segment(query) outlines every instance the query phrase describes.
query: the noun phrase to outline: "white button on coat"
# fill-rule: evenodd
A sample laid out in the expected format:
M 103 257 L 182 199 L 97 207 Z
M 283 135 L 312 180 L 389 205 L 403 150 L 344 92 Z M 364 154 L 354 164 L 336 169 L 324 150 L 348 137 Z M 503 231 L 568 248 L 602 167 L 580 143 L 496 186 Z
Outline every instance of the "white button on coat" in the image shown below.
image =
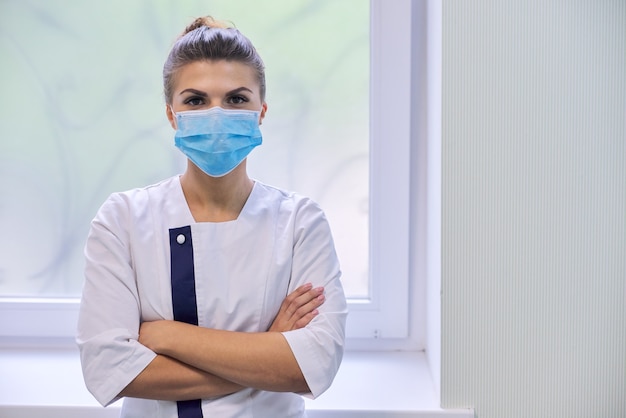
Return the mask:
M 185 235 L 181 234 L 180 233 L 177 237 L 177 240 L 178 244 L 184 244 L 186 240 Z

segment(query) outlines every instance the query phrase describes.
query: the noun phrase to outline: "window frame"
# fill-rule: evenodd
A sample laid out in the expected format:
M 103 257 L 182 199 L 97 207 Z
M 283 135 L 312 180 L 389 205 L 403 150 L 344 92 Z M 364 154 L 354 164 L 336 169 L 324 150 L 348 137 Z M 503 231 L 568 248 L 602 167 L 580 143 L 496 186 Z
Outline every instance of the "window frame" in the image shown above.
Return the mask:
M 370 262 L 370 299 L 350 299 L 347 332 L 350 347 L 357 349 L 380 347 L 380 341 L 402 341 L 410 337 L 409 308 L 410 179 L 411 133 L 411 0 L 370 0 L 370 222 Z M 79 298 L 0 298 L 0 343 L 6 344 L 16 340 L 35 339 L 73 341 L 80 302 Z
M 411 99 L 411 2 L 372 0 L 370 6 L 370 200 L 370 299 L 364 301 L 350 300 L 347 333 L 348 338 L 368 340 L 373 339 L 403 339 L 409 337 L 409 242 Z

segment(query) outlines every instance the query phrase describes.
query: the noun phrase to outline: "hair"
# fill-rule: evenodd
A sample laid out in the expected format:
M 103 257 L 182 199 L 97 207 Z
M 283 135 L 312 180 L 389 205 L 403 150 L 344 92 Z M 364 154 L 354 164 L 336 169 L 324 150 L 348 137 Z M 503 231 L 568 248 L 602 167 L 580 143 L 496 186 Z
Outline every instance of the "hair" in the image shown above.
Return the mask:
M 261 58 L 250 40 L 237 29 L 225 22 L 216 20 L 209 16 L 197 18 L 185 28 L 174 44 L 163 67 L 164 94 L 166 102 L 171 105 L 176 75 L 178 70 L 187 64 L 198 61 L 211 61 L 218 60 L 237 61 L 249 66 L 255 70 L 259 84 L 261 100 L 264 101 L 266 89 L 265 78 L 265 67 Z

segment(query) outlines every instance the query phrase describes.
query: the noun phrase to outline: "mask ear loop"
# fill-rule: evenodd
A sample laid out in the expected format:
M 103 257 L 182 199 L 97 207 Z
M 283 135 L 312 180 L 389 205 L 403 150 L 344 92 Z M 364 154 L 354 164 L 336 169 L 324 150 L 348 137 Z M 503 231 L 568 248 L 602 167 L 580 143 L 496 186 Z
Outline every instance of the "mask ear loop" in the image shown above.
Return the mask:
M 168 118 L 173 129 L 177 130 L 177 114 L 173 109 L 172 105 L 171 104 L 167 104 L 167 106 L 171 114 L 171 119 Z

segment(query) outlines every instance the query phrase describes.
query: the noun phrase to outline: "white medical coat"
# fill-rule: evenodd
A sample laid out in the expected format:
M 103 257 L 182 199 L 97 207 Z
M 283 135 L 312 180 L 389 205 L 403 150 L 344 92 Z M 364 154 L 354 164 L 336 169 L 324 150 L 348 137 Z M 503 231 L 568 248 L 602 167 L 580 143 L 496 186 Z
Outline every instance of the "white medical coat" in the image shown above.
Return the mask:
M 77 338 L 86 385 L 97 400 L 105 406 L 118 399 L 118 395 L 154 358 L 156 354 L 137 341 L 141 322 L 173 318 L 170 272 L 169 229 L 190 225 L 192 238 L 199 326 L 233 331 L 262 332 L 268 329 L 286 295 L 306 282 L 325 287 L 325 302 L 319 309 L 319 315 L 304 328 L 283 333 L 312 392 L 307 396 L 316 397 L 330 386 L 342 360 L 347 306 L 340 280 L 340 270 L 329 226 L 322 210 L 310 199 L 256 182 L 237 220 L 220 223 L 195 223 L 187 204 L 177 176 L 148 187 L 111 195 L 101 207 L 92 223 L 85 249 L 86 262 L 84 287 L 80 311 Z M 303 398 L 299 394 L 270 392 L 248 388 L 230 395 L 202 402 L 203 417 L 305 417 Z M 121 417 L 177 417 L 176 402 L 125 398 Z

